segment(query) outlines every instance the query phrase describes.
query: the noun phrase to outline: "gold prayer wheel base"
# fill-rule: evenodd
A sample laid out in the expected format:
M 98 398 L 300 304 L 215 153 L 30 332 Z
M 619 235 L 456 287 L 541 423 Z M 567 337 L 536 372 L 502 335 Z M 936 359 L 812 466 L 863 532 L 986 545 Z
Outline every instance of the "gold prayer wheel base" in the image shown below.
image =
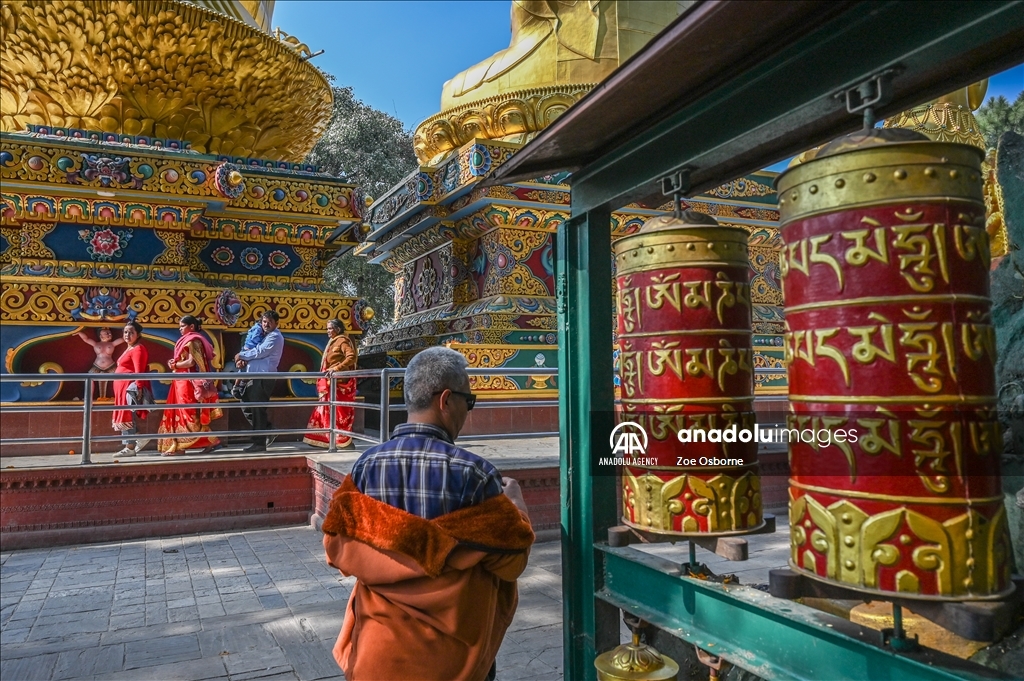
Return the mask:
M 654 647 L 640 643 L 635 635 L 634 640 L 630 643 L 620 645 L 614 649 L 598 656 L 594 661 L 598 681 L 674 681 L 678 679 L 679 666 L 674 660 L 661 654 Z
M 774 531 L 774 526 L 769 529 L 768 524 L 763 517 L 759 524 L 746 528 L 734 530 L 699 532 L 685 532 L 661 529 L 630 522 L 627 518 L 623 517 L 621 521 L 623 525 L 633 530 L 648 542 L 655 543 L 704 538 L 741 536 L 755 534 L 760 534 Z
M 792 559 L 789 562 L 790 569 L 795 573 L 812 580 L 835 587 L 847 589 L 868 596 L 876 596 L 878 600 L 888 601 L 897 600 L 912 600 L 925 602 L 948 603 L 993 602 L 1003 601 L 1012 596 L 1016 588 L 1013 580 L 1010 580 L 1006 588 L 996 593 L 980 595 L 970 594 L 948 595 L 924 595 L 916 593 L 903 591 L 890 591 L 864 587 L 854 583 L 848 583 L 822 576 L 796 565 Z

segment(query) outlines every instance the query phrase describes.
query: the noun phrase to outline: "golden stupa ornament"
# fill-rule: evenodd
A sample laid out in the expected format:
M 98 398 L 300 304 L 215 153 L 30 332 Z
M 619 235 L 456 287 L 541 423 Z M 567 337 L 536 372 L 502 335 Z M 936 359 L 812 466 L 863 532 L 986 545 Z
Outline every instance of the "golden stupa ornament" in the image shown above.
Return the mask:
M 422 164 L 437 162 L 450 152 L 476 138 L 525 143 L 552 122 L 678 16 L 679 4 L 670 2 L 633 2 L 622 0 L 513 0 L 511 7 L 511 41 L 509 47 L 457 75 L 443 85 L 441 113 L 424 120 L 414 132 L 415 153 Z
M 0 131 L 20 131 L 36 125 L 188 140 L 196 152 L 297 162 L 306 156 L 332 118 L 332 95 L 325 77 L 290 45 L 235 18 L 177 0 L 66 0 L 59 2 L 28 0 L 0 4 L 0 42 L 4 47 L 4 63 L 0 75 Z
M 884 127 L 909 129 L 923 134 L 933 141 L 968 144 L 986 150 L 986 143 L 973 112 L 979 109 L 984 101 L 988 86 L 988 78 L 916 107 L 885 120 Z M 982 166 L 986 212 L 986 230 L 989 236 L 991 254 L 995 259 L 1008 253 L 1008 237 L 1002 214 L 1002 192 L 996 176 L 996 149 L 989 149 Z
M 678 678 L 679 666 L 673 659 L 663 655 L 653 647 L 640 642 L 639 634 L 634 631 L 632 640 L 598 656 L 595 660 L 598 681 L 674 681 Z
M 979 82 L 920 105 L 885 120 L 884 128 L 903 128 L 922 133 L 933 141 L 969 144 L 984 149 L 985 142 L 973 113 L 982 105 L 988 86 L 988 78 Z

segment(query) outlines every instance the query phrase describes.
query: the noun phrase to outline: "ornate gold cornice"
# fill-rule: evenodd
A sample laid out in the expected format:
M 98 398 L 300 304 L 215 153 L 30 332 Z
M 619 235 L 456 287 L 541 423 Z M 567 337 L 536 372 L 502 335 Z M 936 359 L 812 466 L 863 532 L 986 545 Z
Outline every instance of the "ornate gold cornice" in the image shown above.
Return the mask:
M 253 215 L 280 216 L 286 219 L 329 221 L 336 227 L 338 219 L 357 220 L 361 214 L 361 190 L 332 177 L 321 174 L 243 166 L 208 156 L 170 151 L 143 150 L 75 140 L 5 134 L 0 137 L 0 177 L 6 190 L 19 190 L 41 200 L 38 206 L 12 204 L 7 207 L 15 212 L 8 217 L 6 208 L 0 211 L 6 220 L 24 211 L 42 218 L 58 209 L 46 197 L 76 197 L 69 205 L 90 197 L 90 205 L 109 208 L 109 215 L 94 215 L 99 218 L 118 219 L 116 205 L 126 200 L 139 206 L 145 203 L 201 206 L 214 201 L 226 210 Z M 171 209 L 149 215 L 145 209 L 132 219 L 158 223 L 183 221 L 171 214 L 182 210 Z M 229 177 L 235 181 L 230 187 L 221 182 Z M 111 201 L 96 201 L 96 195 Z
M 71 312 L 79 308 L 92 289 L 127 291 L 127 305 L 144 325 L 159 327 L 175 327 L 182 316 L 190 314 L 204 319 L 204 329 L 245 328 L 237 322 L 233 328 L 219 320 L 217 305 L 222 289 L 206 287 L 161 286 L 154 284 L 131 285 L 126 289 L 94 281 L 17 281 L 6 277 L 0 285 L 0 323 L 25 325 L 78 324 Z M 234 290 L 242 309 L 236 317 L 241 320 L 250 319 L 254 309 L 272 308 L 279 312 L 281 328 L 286 331 L 322 332 L 328 319 L 339 318 L 345 325 L 348 333 L 361 334 L 360 328 L 353 320 L 354 299 L 320 293 L 312 293 Z
M 500 140 L 519 143 L 525 143 L 551 123 L 593 88 L 595 84 L 568 84 L 518 90 L 467 103 L 439 113 L 421 122 L 414 133 L 414 148 L 418 159 L 424 164 L 436 163 L 447 153 L 477 139 Z
M 974 145 L 984 150 L 986 146 L 984 138 L 981 133 L 976 119 L 969 107 L 956 106 L 949 102 L 932 102 L 903 112 L 884 121 L 884 128 L 904 128 L 923 133 L 934 141 Z
M 232 18 L 178 0 L 72 0 L 58 3 L 38 0 L 4 3 L 0 9 L 0 42 L 4 47 L 4 67 L 0 74 L 1 131 L 23 130 L 32 124 L 189 140 L 196 151 L 279 160 L 301 161 L 328 125 L 332 114 L 332 94 L 325 77 L 288 44 Z

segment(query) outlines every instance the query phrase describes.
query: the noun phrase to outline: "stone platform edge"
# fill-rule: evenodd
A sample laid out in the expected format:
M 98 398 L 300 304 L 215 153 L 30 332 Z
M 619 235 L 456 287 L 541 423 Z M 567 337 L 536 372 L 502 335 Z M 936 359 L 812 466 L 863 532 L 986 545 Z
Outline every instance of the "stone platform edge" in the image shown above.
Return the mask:
M 346 474 L 348 466 L 321 462 L 301 455 L 268 458 L 245 458 L 105 464 L 0 471 L 0 541 L 5 551 L 280 526 L 310 524 L 318 528 L 332 497 Z M 557 467 L 504 469 L 502 474 L 519 479 L 538 540 L 557 538 L 559 531 L 559 472 Z

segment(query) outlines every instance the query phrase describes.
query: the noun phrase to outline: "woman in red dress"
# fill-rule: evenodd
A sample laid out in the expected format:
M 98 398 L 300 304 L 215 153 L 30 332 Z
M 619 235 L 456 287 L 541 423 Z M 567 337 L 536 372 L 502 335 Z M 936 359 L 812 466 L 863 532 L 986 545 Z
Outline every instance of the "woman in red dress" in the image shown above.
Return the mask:
M 162 434 L 176 433 L 190 435 L 186 437 L 160 439 L 158 447 L 163 456 L 183 455 L 187 449 L 202 447 L 204 455 L 220 448 L 220 439 L 201 435 L 210 431 L 210 422 L 222 416 L 222 411 L 215 407 L 184 407 L 165 410 L 158 432 Z M 186 315 L 179 323 L 180 338 L 175 346 L 172 359 L 167 364 L 174 373 L 183 374 L 214 371 L 212 364 L 214 352 L 211 343 L 200 333 L 201 322 L 192 315 Z M 167 400 L 167 404 L 216 404 L 218 398 L 214 379 L 186 379 L 172 381 Z
M 114 380 L 113 384 L 115 405 L 130 408 L 112 412 L 112 428 L 127 437 L 136 435 L 138 430 L 138 419 L 145 419 L 148 414 L 148 410 L 132 409 L 131 407 L 148 403 L 143 396 L 151 393 L 149 380 Z M 142 343 L 142 327 L 138 322 L 129 321 L 124 328 L 122 337 L 127 347 L 116 362 L 115 374 L 136 374 L 148 372 L 148 352 Z M 124 448 L 116 454 L 121 457 L 134 456 L 148 444 L 149 440 L 123 439 Z
M 323 353 L 320 371 L 329 375 L 335 372 L 355 370 L 357 361 L 357 353 L 354 343 L 346 336 L 341 320 L 331 319 L 327 325 L 328 343 Z M 336 406 L 335 429 L 351 432 L 354 426 L 355 407 Z M 336 380 L 335 400 L 351 402 L 355 400 L 356 392 L 356 379 Z M 322 404 L 315 409 L 307 425 L 310 428 L 330 428 L 330 404 Z M 312 433 L 304 436 L 304 442 L 318 447 L 327 448 L 329 444 L 329 435 L 325 433 Z M 330 378 L 320 378 L 317 383 L 319 402 L 329 402 Z M 343 448 L 351 445 L 352 440 L 349 436 L 337 434 L 335 442 L 337 447 Z

